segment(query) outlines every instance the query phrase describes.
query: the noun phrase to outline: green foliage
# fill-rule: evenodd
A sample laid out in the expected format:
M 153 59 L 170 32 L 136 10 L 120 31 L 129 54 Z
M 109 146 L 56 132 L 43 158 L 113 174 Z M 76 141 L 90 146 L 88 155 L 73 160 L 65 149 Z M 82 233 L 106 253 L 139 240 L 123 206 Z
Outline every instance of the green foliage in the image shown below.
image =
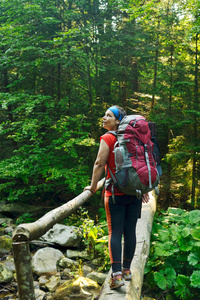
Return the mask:
M 99 208 L 98 212 L 99 214 L 99 222 L 103 222 L 106 221 L 106 213 L 104 208 Z
M 152 240 L 149 259 L 144 270 L 146 275 L 145 280 L 154 288 L 158 287 L 162 290 L 167 291 L 176 295 L 177 299 L 186 300 L 193 300 L 199 292 L 200 284 L 199 286 L 200 272 L 200 237 L 199 233 L 200 225 L 200 210 L 195 210 L 188 212 L 181 209 L 168 208 L 167 212 L 163 212 L 155 218 L 153 226 Z
M 62 222 L 64 222 L 62 223 L 68 226 L 73 226 L 71 225 L 78 227 L 80 227 L 82 224 L 85 218 L 88 218 L 88 212 L 85 208 L 81 207 L 79 207 L 76 211 L 68 216 L 66 220 L 65 218 Z
M 105 236 L 105 232 L 104 228 L 107 228 L 107 224 L 105 222 L 97 224 L 93 223 L 95 222 L 89 218 L 85 218 L 82 224 L 79 228 L 81 235 L 83 239 L 83 242 L 88 252 L 94 254 L 94 257 L 100 257 L 103 264 L 99 267 L 99 271 L 107 271 L 110 267 L 110 261 L 108 249 L 108 236 Z
M 100 258 L 101 264 L 98 269 L 101 271 L 108 271 L 110 267 L 110 261 L 108 247 L 108 235 L 107 224 L 104 218 L 97 222 L 96 222 L 89 217 L 88 212 L 85 208 L 80 207 L 75 213 L 71 215 L 65 220 L 64 219 L 64 224 L 69 226 L 72 225 L 79 227 L 78 232 L 82 238 L 82 243 L 86 251 L 91 254 L 96 258 Z M 103 215 L 103 212 L 100 213 Z
M 157 125 L 162 157 L 167 153 L 165 164 L 173 168 L 168 187 L 178 181 L 174 190 L 167 189 L 172 193 L 176 190 L 176 198 L 188 200 L 192 191 L 192 206 L 198 207 L 199 195 L 198 181 L 200 177 L 199 169 L 199 93 L 198 84 L 199 78 L 198 59 L 198 40 L 199 28 L 198 7 L 193 0 L 185 2 L 177 0 L 169 2 L 144 1 L 141 6 L 140 1 L 78 1 L 30 0 L 25 2 L 18 0 L 0 1 L 0 91 L 1 95 L 0 154 L 2 176 L 0 180 L 0 198 L 12 201 L 24 200 L 37 201 L 41 199 L 66 200 L 71 193 L 79 193 L 90 177 L 97 150 L 92 139 L 99 140 L 101 123 L 100 119 L 107 107 L 116 103 L 125 107 L 128 113 L 144 114 L 148 118 L 155 121 Z
M 155 272 L 154 275 L 154 279 L 159 288 L 164 289 L 162 290 L 170 289 L 173 285 L 176 278 L 176 273 L 174 269 L 172 268 L 167 268 L 164 270 L 160 270 L 159 272 Z
M 29 213 L 25 213 L 23 214 L 19 217 L 18 217 L 16 221 L 16 225 L 17 225 L 25 223 L 30 223 L 35 221 L 33 217 L 32 218 L 32 214 Z
M 1 199 L 6 199 L 10 201 L 26 200 L 28 197 L 31 202 L 35 198 L 41 197 L 48 199 L 48 197 L 57 197 L 61 194 L 73 192 L 77 193 L 81 191 L 88 181 L 88 174 L 89 148 L 95 145 L 94 140 L 90 138 L 87 130 L 89 125 L 83 115 L 70 116 L 58 115 L 54 110 L 55 102 L 51 97 L 43 96 L 34 96 L 22 94 L 13 96 L 6 94 L 0 94 L 0 99 L 3 110 L 3 119 L 6 118 L 1 124 L 1 129 L 0 134 L 7 144 L 8 153 L 5 153 L 6 158 L 0 161 L 0 178 L 1 182 L 0 187 Z M 16 116 L 12 122 L 7 118 L 9 105 L 14 105 L 13 114 Z M 12 147 L 13 143 L 17 143 L 17 148 L 12 151 Z

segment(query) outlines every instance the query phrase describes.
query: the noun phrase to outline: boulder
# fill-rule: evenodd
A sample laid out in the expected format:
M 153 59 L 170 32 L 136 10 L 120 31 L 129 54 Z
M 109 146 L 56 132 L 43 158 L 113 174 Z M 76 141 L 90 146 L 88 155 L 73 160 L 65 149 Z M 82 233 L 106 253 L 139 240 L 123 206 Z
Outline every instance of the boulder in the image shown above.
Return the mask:
M 47 233 L 43 235 L 40 239 L 41 240 L 52 243 L 57 244 L 64 247 L 71 248 L 69 247 L 78 248 L 80 245 L 81 241 L 81 237 L 77 234 L 78 228 L 74 226 L 68 226 L 60 224 L 55 224 L 52 229 L 50 229 Z
M 9 269 L 14 272 L 15 270 L 14 257 L 13 259 L 12 255 L 9 255 L 5 258 L 7 259 L 3 261 L 3 263 L 7 269 Z
M 58 276 L 53 276 L 46 282 L 45 287 L 51 292 L 55 292 L 58 287 L 59 287 L 61 283 L 60 281 L 60 277 Z
M 2 204 L 0 207 L 0 213 L 2 213 L 7 216 L 12 218 L 16 218 L 20 216 L 25 213 L 28 213 L 34 216 L 35 217 L 42 216 L 44 213 L 44 207 L 35 206 L 24 203 L 23 204 L 12 202 L 13 203 Z
M 68 268 L 65 268 L 61 273 L 61 279 L 67 281 L 65 280 L 69 280 L 73 278 L 74 278 L 75 275 L 70 272 L 72 271 Z
M 88 274 L 87 277 L 88 278 L 89 278 L 96 282 L 100 285 L 104 285 L 103 284 L 107 276 L 107 274 L 105 273 L 92 272 Z
M 0 254 L 6 254 L 10 252 L 12 248 L 12 238 L 8 236 L 0 236 Z
M 94 281 L 88 278 L 82 277 L 80 277 L 75 280 L 73 281 L 74 280 L 67 281 L 64 283 L 59 287 L 58 288 L 55 293 L 55 300 L 60 300 L 77 299 L 81 300 L 90 299 L 94 299 L 94 297 L 98 296 L 98 295 L 100 291 L 100 286 Z
M 45 292 L 39 289 L 35 289 L 35 299 L 38 300 L 44 300 L 45 298 L 44 299 L 45 295 Z
M 5 217 L 1 216 L 3 217 L 0 217 L 0 225 L 2 226 L 7 225 L 5 226 L 9 226 L 13 223 L 13 219 Z
M 97 266 L 101 265 L 102 261 L 102 259 L 100 258 L 96 258 L 92 260 L 91 263 L 96 266 Z
M 39 287 L 43 289 L 45 288 L 46 283 L 49 279 L 50 278 L 46 275 L 43 275 L 38 278 Z
M 37 281 L 33 281 L 34 287 L 34 289 L 40 289 L 39 282 Z
M 92 273 L 92 268 L 90 266 L 84 265 L 82 267 L 83 272 L 83 276 L 86 277 L 87 277 L 87 276 L 91 271 Z
M 39 250 L 35 253 L 32 259 L 32 266 L 33 272 L 37 274 L 39 276 L 47 274 L 52 275 L 56 273 L 57 273 L 57 262 L 63 257 L 63 253 L 59 250 L 48 247 L 47 247 Z
M 54 298 L 52 294 L 50 293 L 46 293 L 45 296 L 45 300 L 54 300 Z
M 59 261 L 58 264 L 58 266 L 64 269 L 65 268 L 70 268 L 74 266 L 74 265 L 78 265 L 79 264 L 75 261 L 71 259 L 66 257 L 62 257 Z
M 14 230 L 14 228 L 10 226 L 6 227 L 4 230 L 4 234 L 6 235 L 10 235 L 11 237 Z
M 0 263 L 0 283 L 7 283 L 11 282 L 14 277 L 13 274 L 13 272 L 9 269 L 2 263 Z
M 5 227 L 4 229 L 4 227 L 0 227 L 0 236 L 3 236 L 4 234 Z
M 5 289 L 1 289 L 0 295 L 0 299 L 3 300 L 8 300 L 6 299 L 13 300 L 17 299 L 14 294 L 10 292 L 10 291 Z
M 94 255 L 90 254 L 89 255 L 87 251 L 81 251 L 68 249 L 66 252 L 66 256 L 69 258 L 73 259 L 74 258 L 80 258 L 91 261 L 94 257 Z

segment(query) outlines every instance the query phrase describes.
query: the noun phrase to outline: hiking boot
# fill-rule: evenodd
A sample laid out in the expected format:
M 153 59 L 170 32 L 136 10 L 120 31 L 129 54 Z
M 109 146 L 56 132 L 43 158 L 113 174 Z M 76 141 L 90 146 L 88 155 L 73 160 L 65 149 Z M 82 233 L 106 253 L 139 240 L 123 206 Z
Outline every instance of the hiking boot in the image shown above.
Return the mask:
M 124 285 L 124 281 L 122 277 L 122 274 L 120 274 L 113 276 L 113 273 L 111 276 L 110 283 L 109 281 L 110 285 L 110 289 L 115 289 L 120 287 Z
M 122 275 L 125 280 L 126 281 L 130 281 L 132 277 L 131 271 L 129 270 L 123 270 L 122 273 Z

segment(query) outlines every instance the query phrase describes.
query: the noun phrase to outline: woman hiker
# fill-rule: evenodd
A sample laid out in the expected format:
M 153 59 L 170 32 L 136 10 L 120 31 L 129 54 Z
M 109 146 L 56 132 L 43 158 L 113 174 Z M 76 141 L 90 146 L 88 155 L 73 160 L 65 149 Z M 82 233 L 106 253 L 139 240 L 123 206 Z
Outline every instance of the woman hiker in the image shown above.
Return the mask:
M 148 194 L 144 195 L 140 200 L 135 196 L 126 195 L 115 187 L 114 190 L 115 203 L 113 203 L 111 185 L 109 185 L 106 189 L 104 196 L 105 211 L 106 211 L 109 239 L 109 253 L 112 266 L 112 271 L 110 283 L 110 288 L 115 289 L 123 285 L 124 285 L 124 280 L 131 280 L 132 275 L 130 270 L 130 266 L 133 258 L 136 246 L 136 225 L 138 218 L 140 218 L 142 202 L 148 202 L 149 200 Z M 97 185 L 107 164 L 114 175 L 115 173 L 115 162 L 113 150 L 114 150 L 114 146 L 117 140 L 115 136 L 111 133 L 106 133 L 100 137 L 100 145 L 95 163 L 94 164 L 91 185 L 86 187 L 85 190 L 89 190 L 93 193 L 95 193 Z M 109 131 L 116 131 L 122 119 L 126 114 L 125 110 L 116 105 L 107 109 L 103 118 L 103 127 Z M 124 238 L 124 244 L 123 257 L 122 255 L 122 234 Z M 108 168 L 107 175 L 107 179 L 111 177 L 110 173 Z

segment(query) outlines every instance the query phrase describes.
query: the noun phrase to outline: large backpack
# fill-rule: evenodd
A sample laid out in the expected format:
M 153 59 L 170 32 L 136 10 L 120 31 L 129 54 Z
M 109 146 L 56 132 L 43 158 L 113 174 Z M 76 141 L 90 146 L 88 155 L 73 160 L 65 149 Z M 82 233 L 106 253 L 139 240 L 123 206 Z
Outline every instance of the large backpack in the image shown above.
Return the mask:
M 139 199 L 144 194 L 154 189 L 158 192 L 159 175 L 156 166 L 156 162 L 153 153 L 153 143 L 151 140 L 151 134 L 147 120 L 143 116 L 137 115 L 129 115 L 122 119 L 116 132 L 107 132 L 113 134 L 117 137 L 117 141 L 114 146 L 114 151 L 116 170 L 115 176 L 107 165 L 112 178 L 107 179 L 105 186 L 106 188 L 110 184 L 112 185 L 113 197 L 114 195 L 114 186 L 126 194 L 131 195 L 136 195 Z

